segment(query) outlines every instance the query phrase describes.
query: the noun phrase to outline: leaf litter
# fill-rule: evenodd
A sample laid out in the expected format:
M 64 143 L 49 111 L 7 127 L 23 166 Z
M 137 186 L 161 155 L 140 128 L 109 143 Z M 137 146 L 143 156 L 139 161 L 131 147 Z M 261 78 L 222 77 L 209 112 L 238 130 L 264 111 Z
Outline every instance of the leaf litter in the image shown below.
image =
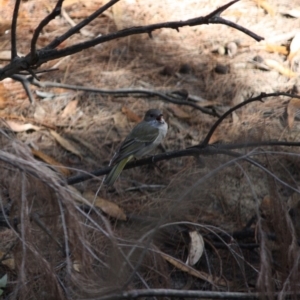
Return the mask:
M 212 25 L 181 29 L 179 33 L 164 29 L 153 33 L 153 39 L 143 36 L 136 36 L 100 45 L 60 61 L 58 71 L 43 74 L 41 80 L 83 85 L 105 89 L 132 88 L 150 88 L 172 92 L 180 89 L 205 100 L 205 106 L 224 112 L 233 105 L 261 92 L 299 91 L 299 70 L 297 66 L 297 52 L 296 33 L 291 31 L 300 27 L 296 0 L 283 4 L 279 1 L 239 1 L 223 15 L 228 18 L 264 36 L 268 42 L 259 44 L 243 34 L 223 25 Z M 181 158 L 163 162 L 157 168 L 145 167 L 124 171 L 116 185 L 116 190 L 111 192 L 102 187 L 97 204 L 105 214 L 116 220 L 109 223 L 99 219 L 95 213 L 91 213 L 90 219 L 80 214 L 72 201 L 76 197 L 55 184 L 53 179 L 61 176 L 42 165 L 32 166 L 36 162 L 26 147 L 7 143 L 5 149 L 11 154 L 0 156 L 16 169 L 11 173 L 4 167 L 2 182 L 10 197 L 1 196 L 8 207 L 13 198 L 13 208 L 21 204 L 21 187 L 12 182 L 26 182 L 29 194 L 40 195 L 29 199 L 27 208 L 37 210 L 54 234 L 63 240 L 62 215 L 55 198 L 59 189 L 59 198 L 65 201 L 68 226 L 73 244 L 83 251 L 72 258 L 72 266 L 77 272 L 76 276 L 85 276 L 93 258 L 83 250 L 90 246 L 97 254 L 99 268 L 94 264 L 87 278 L 76 282 L 83 286 L 86 279 L 101 294 L 103 285 L 115 287 L 116 282 L 125 281 L 126 275 L 113 273 L 110 268 L 105 269 L 109 275 L 105 279 L 103 265 L 108 264 L 121 271 L 124 261 L 119 261 L 118 245 L 101 233 L 98 226 L 110 232 L 111 236 L 126 240 L 128 244 L 118 242 L 125 249 L 132 242 L 132 250 L 151 226 L 156 225 L 161 218 L 165 221 L 193 221 L 197 224 L 208 224 L 231 232 L 243 228 L 252 216 L 256 214 L 258 203 L 269 193 L 270 181 L 265 180 L 265 173 L 246 165 L 230 167 L 202 185 L 192 186 L 196 181 L 226 161 L 223 157 L 203 158 L 204 164 L 199 166 L 193 158 Z M 152 98 L 127 96 L 121 97 L 79 91 L 75 101 L 73 95 L 62 95 L 53 88 L 38 89 L 46 95 L 54 95 L 50 99 L 38 100 L 38 106 L 31 106 L 20 84 L 5 80 L 3 98 L 0 98 L 1 114 L 19 116 L 14 122 L 23 125 L 23 130 L 16 130 L 16 139 L 26 143 L 33 140 L 46 155 L 72 170 L 73 175 L 107 166 L 117 147 L 148 108 L 154 107 L 162 109 L 169 125 L 169 130 L 163 149 L 170 151 L 193 145 L 202 140 L 215 119 L 189 107 L 178 106 Z M 297 101 L 276 97 L 257 104 L 247 106 L 237 111 L 217 129 L 210 142 L 245 142 L 275 139 L 298 140 Z M 220 1 L 161 1 L 123 1 L 87 26 L 87 30 L 96 36 L 122 28 L 190 18 L 206 14 L 224 3 Z M 202 290 L 207 282 L 218 285 L 209 272 L 213 269 L 217 279 L 226 278 L 234 291 L 246 290 L 248 282 L 241 281 L 243 272 L 256 279 L 259 260 L 254 251 L 242 250 L 245 257 L 236 260 L 248 258 L 252 268 L 243 267 L 224 249 L 208 250 L 210 266 L 201 256 L 192 268 L 176 257 L 191 244 L 185 242 L 183 247 L 177 246 L 176 234 L 167 236 L 159 248 L 167 255 L 163 258 L 178 269 L 194 278 L 192 288 Z M 30 33 L 54 6 L 54 1 L 40 1 L 22 1 L 22 11 L 18 24 L 18 52 L 27 53 L 30 46 Z M 174 279 L 169 267 L 162 262 L 159 267 L 157 256 L 146 256 L 141 273 L 154 286 L 164 287 L 162 278 L 170 279 L 171 284 L 184 278 Z M 61 261 L 56 248 L 42 234 L 28 215 L 26 228 L 32 229 L 30 237 L 42 256 L 53 255 L 52 260 L 57 267 Z M 83 18 L 104 3 L 100 1 L 79 1 L 65 0 L 65 9 L 70 18 Z M 58 17 L 49 24 L 38 40 L 39 47 L 70 28 L 63 18 Z M 100 186 L 101 178 L 78 184 L 80 194 L 89 191 L 91 198 Z M 67 134 L 87 143 L 86 147 L 95 153 L 98 161 L 83 159 L 88 157 L 81 147 L 69 138 Z M 31 290 L 38 293 L 50 287 L 59 290 L 50 275 L 50 279 L 42 277 L 40 288 Z M 289 172 L 295 174 L 292 166 L 300 166 L 297 158 L 285 157 L 279 162 L 286 165 Z M 44 260 L 38 260 L 37 264 L 29 263 L 28 274 L 44 274 L 34 267 L 41 266 L 40 270 L 47 270 Z M 258 56 L 270 67 L 266 70 L 257 69 L 248 63 Z M 1 51 L 9 51 L 9 35 L 1 35 Z M 25 130 L 29 125 L 38 127 L 48 124 L 51 136 L 37 131 L 33 127 Z M 17 244 L 14 256 L 15 265 L 18 271 L 21 265 L 21 255 Z M 79 33 L 59 47 L 65 47 L 85 38 Z M 275 159 L 271 161 L 274 173 L 284 177 L 284 173 Z M 232 41 L 238 46 L 234 55 L 227 53 L 226 47 Z M 152 191 L 143 187 L 155 184 L 165 186 L 164 190 Z M 188 189 L 190 194 L 174 208 L 174 202 Z M 227 73 L 215 73 L 217 65 L 229 66 Z M 12 5 L 1 5 L 1 10 L 12 14 Z M 27 170 L 27 182 L 20 179 L 20 170 Z M 191 73 L 179 73 L 183 64 L 188 65 Z M 163 75 L 159 72 L 167 66 L 175 71 Z M 206 230 L 200 230 L 199 234 L 211 239 Z M 54 61 L 42 66 L 50 68 L 59 62 Z M 79 108 L 82 113 L 79 118 L 72 118 Z M 12 216 L 20 217 L 20 209 L 15 209 Z M 15 163 L 20 155 L 28 160 L 19 160 L 19 168 Z M 128 212 L 132 216 L 129 223 L 124 222 Z M 45 187 L 45 182 L 51 182 L 56 188 Z M 218 254 L 223 263 L 222 267 L 216 263 Z M 133 263 L 139 253 L 136 249 L 132 258 Z M 225 48 L 221 54 L 214 50 L 221 47 Z M 72 158 L 74 154 L 81 158 L 78 162 Z M 29 255 L 30 262 L 36 262 L 35 257 Z M 195 253 L 201 249 L 197 241 Z M 287 216 L 287 211 L 282 209 L 282 216 Z M 106 253 L 118 253 L 109 258 Z M 292 14 L 293 18 L 286 18 L 285 14 Z M 47 178 L 40 183 L 36 178 Z M 271 254 L 280 250 L 271 248 Z M 250 286 L 257 285 L 249 279 Z M 3 31 L 8 30 L 4 21 Z M 57 163 L 45 160 L 49 165 Z M 30 174 L 37 174 L 33 180 Z M 81 241 L 86 241 L 81 249 Z M 79 224 L 87 225 L 80 229 Z M 293 68 L 289 63 L 293 59 Z M 138 187 L 130 191 L 131 186 Z M 86 235 L 81 235 L 83 229 Z

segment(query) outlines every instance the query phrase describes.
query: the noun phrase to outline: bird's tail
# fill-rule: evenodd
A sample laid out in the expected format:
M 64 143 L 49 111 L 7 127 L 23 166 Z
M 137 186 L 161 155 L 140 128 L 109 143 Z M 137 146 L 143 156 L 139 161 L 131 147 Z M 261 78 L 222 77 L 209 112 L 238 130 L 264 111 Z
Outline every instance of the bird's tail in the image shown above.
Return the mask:
M 106 177 L 104 181 L 105 184 L 109 186 L 113 185 L 116 180 L 117 180 L 120 175 L 120 174 L 127 163 L 129 161 L 132 159 L 132 156 L 128 156 L 130 157 L 125 158 L 115 165 L 110 172 Z

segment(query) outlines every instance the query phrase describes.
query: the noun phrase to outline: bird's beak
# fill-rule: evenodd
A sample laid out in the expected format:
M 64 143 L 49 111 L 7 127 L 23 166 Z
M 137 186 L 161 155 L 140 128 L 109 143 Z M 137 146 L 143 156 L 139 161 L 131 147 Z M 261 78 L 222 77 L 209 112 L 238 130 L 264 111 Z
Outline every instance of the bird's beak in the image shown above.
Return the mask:
M 160 115 L 155 119 L 161 123 L 165 122 L 164 121 L 162 113 L 161 115 Z

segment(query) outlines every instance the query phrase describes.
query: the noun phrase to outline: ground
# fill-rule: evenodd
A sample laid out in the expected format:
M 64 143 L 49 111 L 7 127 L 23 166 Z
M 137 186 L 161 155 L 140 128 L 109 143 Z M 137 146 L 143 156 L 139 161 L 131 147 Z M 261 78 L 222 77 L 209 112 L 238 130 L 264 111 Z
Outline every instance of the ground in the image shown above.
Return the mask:
M 264 41 L 258 42 L 246 34 L 228 26 L 217 24 L 180 28 L 179 32 L 169 29 L 153 31 L 151 39 L 146 33 L 104 43 L 74 55 L 46 63 L 40 68 L 56 70 L 38 75 L 44 87 L 31 85 L 35 103 L 30 103 L 20 83 L 9 78 L 1 81 L 0 118 L 15 132 L 14 140 L 22 143 L 23 150 L 18 152 L 12 142 L 3 142 L 4 148 L 34 164 L 35 158 L 53 166 L 61 163 L 60 174 L 52 177 L 54 189 L 61 189 L 55 185 L 55 181 L 106 167 L 121 142 L 149 108 L 160 108 L 169 126 L 167 137 L 155 153 L 183 149 L 201 142 L 217 117 L 187 105 L 185 98 L 179 106 L 155 97 L 109 94 L 54 87 L 50 83 L 66 84 L 107 90 L 126 89 L 144 89 L 169 93 L 178 91 L 195 99 L 198 106 L 221 115 L 233 106 L 261 93 L 285 92 L 297 94 L 300 86 L 299 77 L 300 48 L 298 40 L 300 33 L 300 7 L 296 0 L 286 1 L 241 0 L 224 12 L 222 17 L 238 24 L 263 37 Z M 260 263 L 265 250 L 261 244 L 255 250 L 245 247 L 243 265 L 236 256 L 243 247 L 233 253 L 213 244 L 214 238 L 212 232 L 241 232 L 245 227 L 260 232 L 250 238 L 252 243 L 260 243 L 263 238 L 258 235 L 262 232 L 281 234 L 273 223 L 277 216 L 283 223 L 282 228 L 293 228 L 297 237 L 299 229 L 294 218 L 288 215 L 288 210 L 298 213 L 297 189 L 299 181 L 297 148 L 260 147 L 239 150 L 261 163 L 262 168 L 241 160 L 229 162 L 232 158 L 225 155 L 202 157 L 184 157 L 124 171 L 114 187 L 109 189 L 102 185 L 102 176 L 74 185 L 77 191 L 88 198 L 98 193 L 98 205 L 109 219 L 114 236 L 131 242 L 139 240 L 155 223 L 182 222 L 158 232 L 150 248 L 154 251 L 162 251 L 185 261 L 190 243 L 189 232 L 196 229 L 204 235 L 208 254 L 199 261 L 195 269 L 214 275 L 213 283 L 231 291 L 251 291 L 264 290 L 260 277 L 269 267 Z M 297 142 L 299 123 L 297 119 L 299 101 L 295 98 L 276 96 L 246 105 L 227 117 L 211 138 L 210 143 L 245 143 L 275 140 Z M 63 48 L 85 40 L 129 27 L 193 18 L 206 15 L 228 1 L 178 1 L 122 0 L 65 42 L 58 47 Z M 174 287 L 209 290 L 210 280 L 202 281 L 190 272 L 184 277 L 182 268 L 160 256 L 154 271 L 151 265 L 157 258 L 147 254 L 140 271 L 145 281 L 135 278 L 128 288 L 148 287 Z M 44 28 L 37 44 L 39 49 L 70 28 L 71 21 L 78 23 L 106 2 L 97 0 L 88 1 L 65 0 L 63 14 Z M 55 1 L 22 1 L 17 30 L 17 44 L 20 55 L 28 54 L 32 33 L 38 24 L 54 7 Z M 10 18 L 0 19 L 0 56 L 2 67 L 6 64 L 4 57 L 10 49 Z M 22 188 L 12 188 L 13 170 L 9 170 L 1 185 L 12 202 L 22 194 Z M 294 280 L 297 276 L 289 268 L 286 274 L 280 268 L 269 277 L 280 282 L 275 289 L 280 290 L 290 274 Z M 108 251 L 117 251 L 113 245 L 101 245 L 101 257 L 106 263 L 119 268 L 122 260 L 116 261 L 106 257 Z M 131 271 L 124 268 L 116 275 L 121 284 L 101 278 L 113 290 L 126 281 Z M 92 249 L 105 238 L 99 233 L 89 232 L 87 238 Z M 2 15 L 12 16 L 14 1 L 1 0 Z M 29 195 L 40 193 L 39 184 L 35 180 L 27 187 Z M 42 208 L 40 203 L 35 206 L 28 205 L 30 218 Z M 277 265 L 276 257 L 285 249 L 273 247 L 272 252 Z M 16 249 L 14 253 L 17 271 L 22 263 Z M 14 241 L 12 229 L 5 229 L 2 234 Z M 32 167 L 34 174 L 44 174 L 47 170 Z M 137 262 L 141 250 L 136 250 L 131 263 Z M 10 267 L 1 271 L 18 277 Z M 20 209 L 13 205 L 13 211 L 21 220 Z M 79 257 L 73 258 L 73 268 L 78 260 L 82 269 L 83 263 Z M 95 215 L 91 217 L 105 227 L 106 221 L 100 221 Z M 116 219 L 115 204 L 122 210 Z M 96 289 L 101 295 L 104 289 L 100 284 Z M 45 229 L 33 229 L 44 235 Z M 282 263 L 291 267 L 293 260 Z M 58 215 L 61 209 L 53 203 Z M 59 238 L 62 232 L 59 227 L 56 233 Z M 40 253 L 48 252 L 41 246 Z M 291 243 L 291 237 L 287 237 L 286 243 Z M 52 259 L 57 263 L 61 259 L 56 257 Z M 22 171 L 15 176 L 20 180 Z M 76 292 L 86 295 L 76 287 Z M 1 251 L 7 251 L 6 243 Z M 47 200 L 47 191 L 42 193 Z M 101 273 L 98 269 L 94 275 Z

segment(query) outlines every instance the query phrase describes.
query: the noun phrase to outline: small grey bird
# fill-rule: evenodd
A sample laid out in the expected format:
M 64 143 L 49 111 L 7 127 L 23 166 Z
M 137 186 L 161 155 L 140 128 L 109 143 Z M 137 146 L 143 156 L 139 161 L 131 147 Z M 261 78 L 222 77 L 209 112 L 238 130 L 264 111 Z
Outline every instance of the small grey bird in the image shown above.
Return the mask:
M 146 112 L 143 121 L 136 125 L 122 143 L 119 149 L 115 154 L 111 162 L 114 166 L 110 172 L 105 179 L 104 183 L 109 186 L 114 184 L 117 179 L 125 166 L 132 158 L 139 158 L 151 152 L 154 148 L 158 146 L 167 134 L 168 126 L 164 119 L 161 111 L 157 109 L 151 109 Z

